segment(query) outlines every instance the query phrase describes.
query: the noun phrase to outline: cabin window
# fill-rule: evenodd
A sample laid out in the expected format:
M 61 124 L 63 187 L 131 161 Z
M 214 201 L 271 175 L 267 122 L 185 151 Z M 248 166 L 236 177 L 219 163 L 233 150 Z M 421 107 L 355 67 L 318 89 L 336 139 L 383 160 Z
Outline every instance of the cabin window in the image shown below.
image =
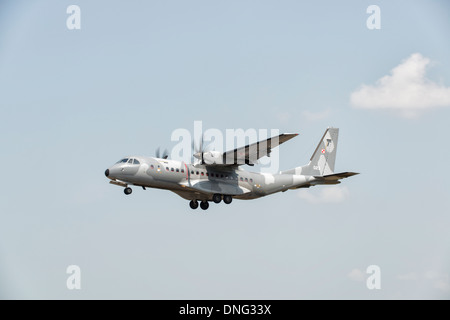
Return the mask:
M 204 176 L 204 172 L 201 172 L 201 176 Z
M 199 175 L 199 171 L 196 171 L 196 175 Z
M 171 168 L 171 172 L 174 172 L 174 168 Z
M 250 179 L 250 183 L 253 183 L 253 179 Z
M 244 178 L 240 177 L 240 181 L 243 181 L 243 179 Z
M 179 172 L 179 169 L 177 167 L 176 172 Z
M 151 167 L 149 168 L 154 169 L 154 165 L 153 164 L 149 166 Z
M 166 171 L 169 171 L 169 167 L 166 167 Z
M 248 182 L 248 178 L 245 178 L 245 182 Z
M 181 169 L 181 173 L 184 173 L 184 169 Z

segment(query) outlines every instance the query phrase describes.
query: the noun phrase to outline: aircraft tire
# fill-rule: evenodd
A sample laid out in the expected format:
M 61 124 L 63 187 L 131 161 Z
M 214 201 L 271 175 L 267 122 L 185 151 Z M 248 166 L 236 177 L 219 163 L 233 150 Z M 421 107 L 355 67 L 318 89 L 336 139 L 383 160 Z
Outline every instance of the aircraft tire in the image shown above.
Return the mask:
M 226 204 L 230 204 L 232 201 L 232 196 L 230 195 L 224 195 L 223 198 L 224 203 Z
M 201 209 L 206 210 L 209 208 L 209 203 L 206 201 L 202 201 L 200 204 Z
M 222 196 L 219 194 L 214 194 L 212 198 L 213 202 L 216 203 L 220 203 L 222 199 Z
M 197 209 L 199 205 L 197 200 L 191 200 L 189 204 L 191 209 Z

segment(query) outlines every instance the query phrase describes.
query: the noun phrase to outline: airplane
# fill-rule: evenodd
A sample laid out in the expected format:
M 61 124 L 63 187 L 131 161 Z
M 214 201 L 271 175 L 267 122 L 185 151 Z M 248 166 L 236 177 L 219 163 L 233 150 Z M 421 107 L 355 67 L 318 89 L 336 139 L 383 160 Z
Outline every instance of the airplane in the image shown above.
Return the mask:
M 184 162 L 169 159 L 167 154 L 160 157 L 158 151 L 156 157 L 131 156 L 123 158 L 105 171 L 106 177 L 110 179 L 110 183 L 124 188 L 124 193 L 129 196 L 132 192 L 130 185 L 146 188 L 156 188 L 169 190 L 189 201 L 190 208 L 196 209 L 200 206 L 203 210 L 209 209 L 209 202 L 230 204 L 233 199 L 247 200 L 259 198 L 280 192 L 319 185 L 332 185 L 341 183 L 341 179 L 347 178 L 359 174 L 354 172 L 334 172 L 339 129 L 330 127 L 324 133 L 310 159 L 308 164 L 275 174 L 251 172 L 241 169 L 243 165 L 253 165 L 262 157 L 269 156 L 272 149 L 298 135 L 287 133 L 225 152 L 199 150 L 194 155 L 199 163 L 188 164 Z

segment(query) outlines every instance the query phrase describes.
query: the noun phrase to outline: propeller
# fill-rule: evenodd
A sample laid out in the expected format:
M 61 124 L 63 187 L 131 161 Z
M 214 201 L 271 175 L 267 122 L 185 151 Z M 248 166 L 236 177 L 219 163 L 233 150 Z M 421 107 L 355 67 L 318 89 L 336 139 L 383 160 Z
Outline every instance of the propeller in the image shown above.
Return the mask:
M 192 157 L 197 159 L 200 160 L 200 164 L 205 164 L 204 159 L 204 153 L 208 151 L 209 151 L 208 148 L 210 145 L 205 146 L 204 143 L 204 135 L 202 135 L 198 145 L 198 147 L 193 138 L 191 146 L 192 148 Z M 194 162 L 193 158 L 192 161 L 193 162 Z
M 160 151 L 160 147 L 159 146 L 156 150 L 155 154 L 157 158 L 167 159 L 169 154 L 168 155 L 168 151 L 166 148 L 163 152 L 161 157 Z

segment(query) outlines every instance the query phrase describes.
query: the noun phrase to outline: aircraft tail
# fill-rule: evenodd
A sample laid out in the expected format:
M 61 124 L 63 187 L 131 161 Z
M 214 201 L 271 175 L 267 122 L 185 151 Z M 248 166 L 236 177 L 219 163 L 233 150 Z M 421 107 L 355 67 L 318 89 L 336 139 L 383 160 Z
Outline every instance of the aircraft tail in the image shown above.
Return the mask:
M 324 134 L 318 144 L 313 154 L 310 159 L 310 161 L 307 165 L 299 167 L 287 171 L 283 173 L 286 173 L 301 175 L 320 176 L 330 175 L 334 173 L 335 164 L 339 130 L 338 128 L 327 128 Z
M 313 154 L 310 159 L 308 165 L 301 167 L 301 174 L 304 175 L 320 176 L 327 175 L 334 173 L 335 164 L 337 147 L 338 142 L 339 128 L 327 128 L 323 136 L 319 142 Z

